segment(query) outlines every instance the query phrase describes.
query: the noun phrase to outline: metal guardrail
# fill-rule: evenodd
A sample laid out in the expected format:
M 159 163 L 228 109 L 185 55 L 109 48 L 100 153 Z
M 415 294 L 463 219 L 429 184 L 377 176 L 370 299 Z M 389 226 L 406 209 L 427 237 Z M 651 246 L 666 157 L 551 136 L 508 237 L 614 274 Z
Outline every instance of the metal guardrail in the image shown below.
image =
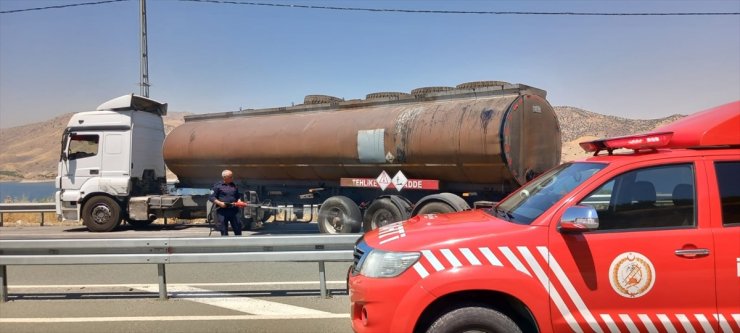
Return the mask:
M 194 263 L 274 262 L 319 262 L 319 279 L 322 297 L 327 297 L 325 269 L 324 262 L 349 262 L 353 260 L 353 247 L 360 234 L 347 234 L 345 235 L 305 235 L 220 238 L 158 238 L 136 239 L 74 239 L 32 240 L 0 240 L 0 302 L 7 302 L 7 265 L 69 265 L 92 264 L 156 264 L 158 268 L 159 294 L 161 299 L 167 299 L 167 292 L 165 268 L 167 264 Z
M 41 226 L 45 225 L 44 224 L 44 213 L 49 212 L 55 212 L 56 210 L 55 203 L 0 203 L 0 227 L 4 226 L 3 225 L 3 214 L 8 213 L 39 213 L 41 217 Z

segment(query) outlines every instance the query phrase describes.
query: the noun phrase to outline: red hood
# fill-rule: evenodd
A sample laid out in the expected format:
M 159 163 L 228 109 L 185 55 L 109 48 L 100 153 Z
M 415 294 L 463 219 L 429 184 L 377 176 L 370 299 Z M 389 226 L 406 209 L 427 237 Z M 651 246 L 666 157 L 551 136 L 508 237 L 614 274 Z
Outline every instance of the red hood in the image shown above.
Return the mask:
M 506 235 L 505 239 L 510 240 L 514 235 L 537 227 L 528 225 L 521 225 L 502 220 L 486 213 L 482 210 L 472 210 L 463 212 L 444 214 L 427 214 L 414 217 L 406 221 L 397 222 L 366 233 L 363 238 L 369 246 L 386 250 L 399 251 L 414 251 L 424 249 L 434 248 L 438 245 L 443 245 L 449 247 L 452 243 L 463 242 L 479 238 L 498 237 Z

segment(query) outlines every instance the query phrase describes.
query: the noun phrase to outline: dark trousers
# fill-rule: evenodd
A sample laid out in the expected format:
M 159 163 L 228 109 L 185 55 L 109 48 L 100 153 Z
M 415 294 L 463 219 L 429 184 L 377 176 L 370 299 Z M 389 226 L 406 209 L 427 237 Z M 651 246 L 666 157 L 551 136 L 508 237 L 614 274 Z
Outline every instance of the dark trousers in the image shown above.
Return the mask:
M 228 227 L 230 222 L 235 235 L 238 236 L 242 235 L 242 227 L 241 222 L 238 216 L 238 210 L 233 210 L 228 208 L 226 209 L 218 209 L 216 213 L 218 222 L 217 226 L 222 236 L 228 236 Z

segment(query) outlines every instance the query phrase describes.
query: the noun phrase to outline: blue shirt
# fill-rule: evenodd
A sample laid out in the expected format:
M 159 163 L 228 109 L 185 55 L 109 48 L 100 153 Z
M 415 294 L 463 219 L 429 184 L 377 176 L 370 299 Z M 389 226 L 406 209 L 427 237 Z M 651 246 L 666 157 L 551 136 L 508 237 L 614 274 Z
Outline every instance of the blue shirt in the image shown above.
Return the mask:
M 212 190 L 208 201 L 214 202 L 216 199 L 225 203 L 234 203 L 241 199 L 241 194 L 237 186 L 233 182 L 227 184 L 222 181 L 215 184 Z M 237 210 L 237 207 L 228 207 L 225 209 L 230 209 Z

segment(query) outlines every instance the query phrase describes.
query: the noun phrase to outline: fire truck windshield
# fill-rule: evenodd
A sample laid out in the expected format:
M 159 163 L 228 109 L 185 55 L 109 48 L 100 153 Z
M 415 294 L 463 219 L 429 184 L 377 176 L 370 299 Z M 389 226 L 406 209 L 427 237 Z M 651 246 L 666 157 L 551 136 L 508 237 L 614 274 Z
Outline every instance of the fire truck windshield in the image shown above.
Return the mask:
M 516 191 L 495 207 L 490 213 L 505 220 L 520 224 L 529 224 L 576 187 L 607 165 L 602 163 L 594 163 L 578 162 L 576 163 L 567 163 L 555 168 L 540 176 Z

